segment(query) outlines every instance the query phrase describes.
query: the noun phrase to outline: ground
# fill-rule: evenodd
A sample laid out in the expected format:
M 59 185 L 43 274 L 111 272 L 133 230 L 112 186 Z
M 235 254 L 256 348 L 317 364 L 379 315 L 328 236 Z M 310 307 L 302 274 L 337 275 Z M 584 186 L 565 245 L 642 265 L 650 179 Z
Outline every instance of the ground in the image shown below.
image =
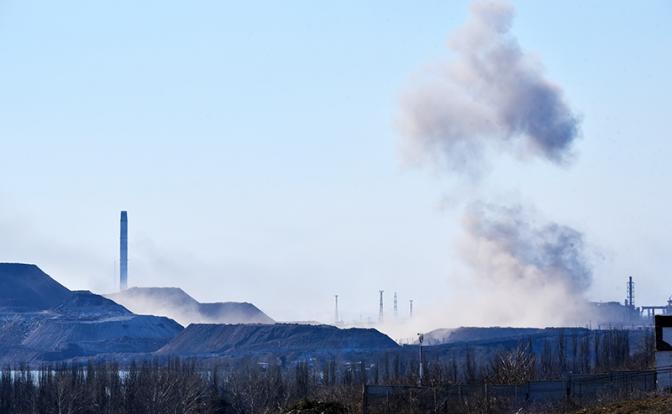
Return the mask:
M 320 402 L 308 400 L 303 400 L 298 403 L 288 410 L 285 414 L 346 414 L 347 412 L 346 408 L 338 402 Z
M 591 408 L 583 409 L 576 411 L 575 414 L 647 414 L 672 413 L 672 395 L 667 395 L 663 396 L 655 396 L 643 399 L 619 402 L 596 406 Z

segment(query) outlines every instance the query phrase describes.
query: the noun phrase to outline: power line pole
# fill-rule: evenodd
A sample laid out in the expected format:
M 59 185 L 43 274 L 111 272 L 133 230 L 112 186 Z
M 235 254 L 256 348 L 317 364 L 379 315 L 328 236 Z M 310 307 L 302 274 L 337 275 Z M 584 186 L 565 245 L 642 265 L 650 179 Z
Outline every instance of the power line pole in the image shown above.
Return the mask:
M 394 292 L 394 315 L 395 319 L 398 319 L 398 309 L 397 294 L 398 293 Z
M 424 339 L 424 335 L 422 333 L 418 333 L 419 349 L 419 371 L 418 382 L 418 386 L 422 386 L 423 378 L 423 366 L 422 351 L 422 347 Z
M 384 319 L 383 304 L 383 295 L 384 291 L 380 289 L 379 294 L 379 323 L 383 323 Z

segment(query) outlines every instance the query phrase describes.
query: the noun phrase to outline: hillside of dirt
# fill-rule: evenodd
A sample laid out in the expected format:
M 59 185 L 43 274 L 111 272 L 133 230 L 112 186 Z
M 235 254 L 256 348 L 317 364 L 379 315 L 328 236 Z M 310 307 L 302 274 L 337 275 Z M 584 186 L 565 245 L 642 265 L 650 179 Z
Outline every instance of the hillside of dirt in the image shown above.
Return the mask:
M 327 325 L 278 324 L 271 325 L 259 324 L 254 325 L 248 324 L 229 325 L 215 324 L 191 324 L 157 353 L 163 355 L 194 356 L 257 354 L 271 353 L 276 354 L 284 354 L 302 352 L 339 354 L 366 351 L 395 349 L 399 346 L 387 336 L 374 329 L 342 329 Z
M 635 400 L 618 402 L 600 405 L 575 411 L 573 414 L 667 414 L 672 413 L 672 395 L 666 395 L 654 396 L 647 398 Z
M 273 320 L 253 304 L 245 302 L 227 302 L 201 303 L 181 289 L 172 287 L 133 287 L 123 291 L 104 295 L 108 298 L 122 305 L 137 314 L 164 316 L 175 320 L 184 326 L 194 323 L 224 323 L 228 324 L 249 323 L 273 324 Z

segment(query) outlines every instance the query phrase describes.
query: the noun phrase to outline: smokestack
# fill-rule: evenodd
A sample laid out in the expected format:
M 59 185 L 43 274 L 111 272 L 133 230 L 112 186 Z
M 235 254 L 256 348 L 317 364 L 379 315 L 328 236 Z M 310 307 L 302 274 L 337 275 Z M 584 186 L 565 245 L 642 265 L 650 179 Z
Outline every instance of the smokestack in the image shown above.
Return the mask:
M 395 319 L 398 318 L 398 309 L 397 294 L 398 293 L 394 292 L 394 315 Z
M 339 323 L 339 319 L 338 300 L 338 296 L 340 296 L 336 294 L 335 296 L 334 294 L 335 300 L 335 315 L 334 320 L 337 325 Z
M 627 295 L 626 306 L 628 306 L 633 309 L 635 305 L 634 300 L 634 282 L 632 276 L 630 276 L 627 283 Z
M 384 318 L 383 313 L 383 290 L 380 290 L 379 293 L 380 294 L 379 301 L 379 323 L 383 323 Z
M 120 290 L 124 290 L 127 289 L 128 270 L 128 220 L 126 211 L 121 211 L 120 228 Z
M 413 317 L 413 299 L 409 300 L 409 318 L 412 319 Z

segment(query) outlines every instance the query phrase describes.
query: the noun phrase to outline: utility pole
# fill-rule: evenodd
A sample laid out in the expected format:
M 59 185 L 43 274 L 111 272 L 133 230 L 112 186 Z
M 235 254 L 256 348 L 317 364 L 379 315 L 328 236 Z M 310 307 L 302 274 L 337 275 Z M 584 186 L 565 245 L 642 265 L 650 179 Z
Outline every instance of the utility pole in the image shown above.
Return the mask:
M 398 307 L 397 296 L 397 292 L 394 292 L 394 315 L 395 319 L 398 319 Z
M 379 293 L 379 323 L 383 323 L 384 319 L 383 306 L 383 290 L 380 290 Z
M 422 386 L 423 378 L 423 368 L 422 349 L 422 345 L 424 340 L 424 336 L 422 333 L 418 333 L 419 349 L 419 369 L 418 386 Z

